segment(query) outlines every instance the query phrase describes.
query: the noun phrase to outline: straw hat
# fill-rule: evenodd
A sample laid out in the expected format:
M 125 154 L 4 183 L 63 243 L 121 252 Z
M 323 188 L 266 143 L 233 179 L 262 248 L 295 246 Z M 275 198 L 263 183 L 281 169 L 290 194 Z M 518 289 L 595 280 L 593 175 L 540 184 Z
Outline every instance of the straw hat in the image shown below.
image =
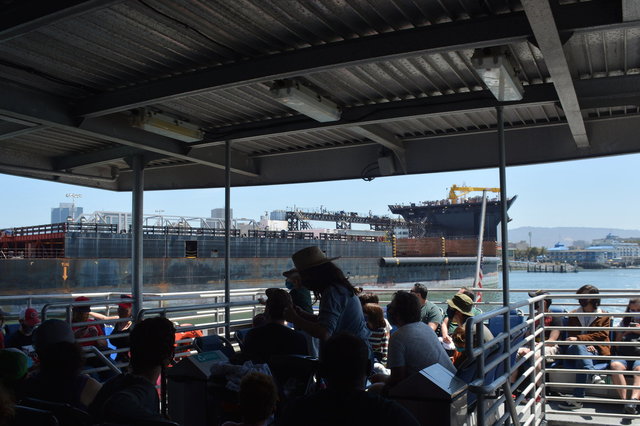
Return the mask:
M 452 308 L 468 316 L 475 316 L 472 310 L 474 304 L 471 298 L 464 294 L 455 294 L 451 299 L 447 300 L 447 304 Z
M 292 259 L 296 270 L 301 271 L 306 270 L 332 261 L 339 258 L 339 257 L 328 258 L 320 248 L 316 246 L 311 246 L 300 250 L 292 255 Z

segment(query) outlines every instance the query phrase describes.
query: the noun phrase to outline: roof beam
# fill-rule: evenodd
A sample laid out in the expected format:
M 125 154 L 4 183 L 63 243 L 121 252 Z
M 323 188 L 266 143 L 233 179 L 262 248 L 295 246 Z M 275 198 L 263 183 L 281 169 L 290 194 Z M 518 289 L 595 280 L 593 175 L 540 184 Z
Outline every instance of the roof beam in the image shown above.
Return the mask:
M 300 116 L 278 119 L 266 120 L 260 123 L 229 126 L 220 128 L 215 131 L 209 131 L 202 142 L 192 144 L 194 150 L 199 148 L 220 145 L 227 139 L 234 141 L 252 140 L 267 136 L 279 136 L 300 133 L 315 130 L 349 129 L 354 130 L 354 126 L 363 126 L 418 117 L 447 113 L 464 112 L 494 108 L 499 103 L 488 89 L 483 91 L 438 96 L 347 108 L 343 108 L 340 121 L 322 123 Z M 504 103 L 504 105 L 535 104 L 554 102 L 558 99 L 552 84 L 542 84 L 533 86 L 527 86 L 522 100 L 513 102 Z
M 34 132 L 40 131 L 46 128 L 46 126 L 37 125 L 32 127 L 28 127 L 12 131 L 6 133 L 0 134 L 0 140 L 5 140 L 10 139 Z
M 224 158 L 221 154 L 216 158 L 205 150 L 191 153 L 191 148 L 189 144 L 131 127 L 128 123 L 126 117 L 118 116 L 79 120 L 69 114 L 67 105 L 55 97 L 29 90 L 23 89 L 11 84 L 0 83 L 0 110 L 0 114 L 31 122 L 71 131 L 77 134 L 109 141 L 148 152 L 156 153 L 168 157 L 177 158 L 219 169 L 225 169 Z M 247 157 L 243 158 L 236 154 L 237 165 L 231 168 L 231 172 L 251 177 L 257 177 L 253 161 Z
M 202 71 L 190 73 L 90 97 L 78 104 L 75 113 L 87 117 L 94 117 L 170 100 L 213 90 L 230 88 L 260 82 L 264 82 L 371 62 L 448 51 L 502 45 L 526 40 L 532 33 L 524 12 L 515 12 L 508 14 L 479 19 L 427 26 L 413 29 L 393 32 L 307 48 L 217 67 Z M 607 0 L 595 0 L 558 7 L 558 26 L 560 30 L 570 32 L 623 24 L 620 3 Z
M 48 25 L 53 24 L 62 20 L 71 18 L 122 2 L 124 0 L 66 0 L 44 1 L 29 1 L 23 0 L 15 2 L 11 8 L 3 10 L 0 16 L 0 43 L 20 36 Z
M 536 39 L 538 46 L 542 53 L 571 131 L 574 141 L 579 148 L 589 148 L 589 142 L 578 99 L 562 44 L 550 5 L 548 0 L 522 0 L 522 4 Z

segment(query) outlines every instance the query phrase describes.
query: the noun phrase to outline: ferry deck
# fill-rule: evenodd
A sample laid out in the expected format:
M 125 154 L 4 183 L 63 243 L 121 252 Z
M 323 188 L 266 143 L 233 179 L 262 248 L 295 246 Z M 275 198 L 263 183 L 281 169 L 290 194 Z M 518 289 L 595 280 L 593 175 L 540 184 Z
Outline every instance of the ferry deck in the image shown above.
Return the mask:
M 142 287 L 142 215 L 145 190 L 192 188 L 225 188 L 226 229 L 230 230 L 231 187 L 309 182 L 498 167 L 502 200 L 507 199 L 506 167 L 640 152 L 640 72 L 640 9 L 634 0 L 462 0 L 302 2 L 236 0 L 211 2 L 158 0 L 121 0 L 46 2 L 9 0 L 0 5 L 0 173 L 132 193 L 132 288 L 135 316 L 145 315 L 145 293 Z M 489 315 L 504 315 L 503 361 L 510 366 L 509 326 L 510 294 L 507 266 L 503 273 L 503 307 Z M 224 334 L 231 339 L 233 301 L 227 279 L 219 308 L 224 311 Z M 507 383 L 502 374 L 490 383 L 473 383 L 479 399 Z M 534 403 L 545 414 L 523 424 L 540 424 L 556 411 Z M 511 399 L 505 397 L 498 417 L 515 413 Z M 477 410 L 477 424 L 488 424 L 492 410 Z M 508 241 L 506 208 L 502 216 L 502 239 Z M 225 269 L 227 278 L 230 258 L 225 250 Z

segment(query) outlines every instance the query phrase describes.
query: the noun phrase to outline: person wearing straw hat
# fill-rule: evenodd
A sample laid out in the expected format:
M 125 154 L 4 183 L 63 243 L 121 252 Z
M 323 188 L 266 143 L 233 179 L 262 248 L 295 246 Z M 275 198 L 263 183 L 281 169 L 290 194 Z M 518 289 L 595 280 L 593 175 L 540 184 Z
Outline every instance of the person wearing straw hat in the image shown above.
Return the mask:
M 302 285 L 312 291 L 320 301 L 318 315 L 309 314 L 291 304 L 285 311 L 285 319 L 295 325 L 296 329 L 300 329 L 321 340 L 325 341 L 334 334 L 338 332 L 348 332 L 360 338 L 368 344 L 369 333 L 361 306 L 354 289 L 342 271 L 332 261 L 338 257 L 328 258 L 318 246 L 312 246 L 303 249 L 293 254 L 292 259 L 296 269 L 300 274 Z
M 450 317 L 453 324 L 461 325 L 465 324 L 468 318 L 476 315 L 474 308 L 474 302 L 469 296 L 463 293 L 457 293 L 452 298 L 447 300 L 447 303 L 449 307 L 448 312 L 448 317 Z M 484 342 L 490 341 L 494 337 L 489 329 L 483 324 L 483 338 Z M 474 338 L 474 345 L 477 344 Z

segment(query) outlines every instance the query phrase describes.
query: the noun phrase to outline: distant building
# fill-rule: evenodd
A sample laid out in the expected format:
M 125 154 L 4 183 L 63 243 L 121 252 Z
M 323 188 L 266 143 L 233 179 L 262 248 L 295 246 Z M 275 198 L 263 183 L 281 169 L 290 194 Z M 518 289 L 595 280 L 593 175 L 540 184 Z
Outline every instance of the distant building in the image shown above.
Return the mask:
M 617 237 L 610 234 L 603 240 L 594 240 L 594 244 L 584 249 L 569 249 L 561 243 L 557 243 L 553 248 L 548 249 L 547 254 L 550 260 L 559 262 L 582 263 L 598 263 L 602 264 L 615 261 L 632 262 L 640 258 L 640 246 L 636 243 L 629 243 L 623 242 Z
M 83 207 L 76 206 L 72 203 L 60 203 L 59 207 L 51 208 L 51 224 L 67 222 L 69 217 L 74 221 L 82 215 L 83 211 Z

